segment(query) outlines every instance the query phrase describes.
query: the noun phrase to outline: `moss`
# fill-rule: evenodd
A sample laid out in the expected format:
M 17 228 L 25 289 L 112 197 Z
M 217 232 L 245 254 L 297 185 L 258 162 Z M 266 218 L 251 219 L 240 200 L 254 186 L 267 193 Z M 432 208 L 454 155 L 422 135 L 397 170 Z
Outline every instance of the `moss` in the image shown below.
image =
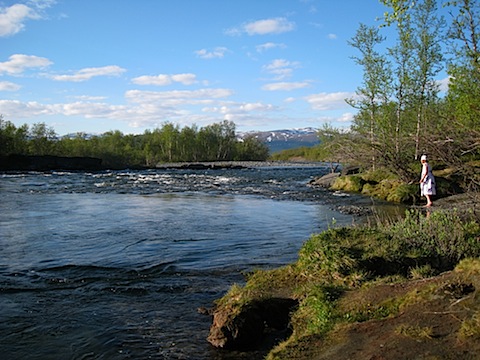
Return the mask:
M 411 325 L 401 324 L 396 330 L 397 333 L 401 335 L 409 337 L 415 340 L 433 339 L 432 338 L 433 332 L 433 328 L 431 327 L 421 327 L 417 325 Z
M 400 183 L 397 182 L 391 189 L 392 190 L 387 196 L 386 200 L 388 201 L 407 204 L 411 204 L 416 202 L 418 198 L 419 190 L 419 186 L 415 185 Z
M 417 185 L 406 184 L 395 176 L 387 172 L 378 170 L 380 171 L 368 172 L 363 174 L 357 175 L 339 176 L 334 182 L 330 190 L 336 190 L 350 192 L 357 192 L 366 195 L 391 202 L 402 203 L 413 203 L 419 198 L 419 189 Z
M 363 187 L 365 183 L 361 176 L 355 175 L 350 175 L 346 176 L 341 176 L 336 179 L 332 186 L 332 190 L 340 190 L 350 192 L 361 192 Z
M 472 317 L 467 319 L 463 321 L 459 330 L 459 338 L 462 340 L 473 339 L 477 340 L 480 339 L 480 310 L 476 310 Z

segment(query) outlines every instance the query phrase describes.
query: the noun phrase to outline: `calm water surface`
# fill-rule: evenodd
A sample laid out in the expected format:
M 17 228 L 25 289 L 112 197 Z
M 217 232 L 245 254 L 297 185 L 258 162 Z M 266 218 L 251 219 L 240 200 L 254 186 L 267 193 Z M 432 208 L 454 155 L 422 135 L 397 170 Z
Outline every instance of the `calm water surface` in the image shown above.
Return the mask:
M 255 354 L 230 353 L 214 349 L 206 342 L 211 318 L 196 311 L 200 307 L 211 307 L 214 300 L 222 296 L 232 284 L 244 282 L 243 272 L 258 268 L 271 268 L 294 261 L 300 248 L 310 235 L 326 228 L 334 221 L 339 225 L 351 223 L 356 219 L 332 210 L 337 203 L 361 203 L 367 201 L 359 197 L 337 197 L 328 192 L 305 186 L 310 179 L 326 172 L 326 167 L 304 167 L 196 171 L 174 170 L 104 172 L 98 173 L 0 173 L 0 353 L 3 359 L 222 359 L 253 358 Z

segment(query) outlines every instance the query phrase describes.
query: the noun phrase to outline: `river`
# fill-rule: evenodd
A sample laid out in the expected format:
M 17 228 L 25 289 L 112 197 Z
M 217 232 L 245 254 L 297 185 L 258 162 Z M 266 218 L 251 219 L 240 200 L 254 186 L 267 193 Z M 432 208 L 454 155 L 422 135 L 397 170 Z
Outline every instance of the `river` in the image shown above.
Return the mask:
M 327 173 L 327 168 L 319 164 L 315 166 L 259 167 L 248 169 L 201 170 L 173 170 L 165 169 L 133 171 L 0 173 L 0 354 L 5 359 L 236 359 L 242 355 L 214 349 L 206 340 L 212 318 L 198 313 L 198 308 L 209 307 L 235 283 L 243 284 L 245 271 L 276 267 L 295 261 L 299 249 L 310 235 L 335 225 L 349 225 L 359 220 L 335 210 L 336 205 L 348 203 L 369 206 L 372 201 L 360 196 L 338 194 L 305 186 L 311 178 Z

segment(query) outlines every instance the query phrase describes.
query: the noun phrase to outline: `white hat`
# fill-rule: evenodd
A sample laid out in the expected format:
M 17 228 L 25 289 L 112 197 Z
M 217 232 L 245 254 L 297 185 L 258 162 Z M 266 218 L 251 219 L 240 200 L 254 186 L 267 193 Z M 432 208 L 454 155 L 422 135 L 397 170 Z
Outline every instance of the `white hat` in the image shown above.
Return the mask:
M 421 161 L 427 161 L 427 155 L 422 155 L 421 157 Z

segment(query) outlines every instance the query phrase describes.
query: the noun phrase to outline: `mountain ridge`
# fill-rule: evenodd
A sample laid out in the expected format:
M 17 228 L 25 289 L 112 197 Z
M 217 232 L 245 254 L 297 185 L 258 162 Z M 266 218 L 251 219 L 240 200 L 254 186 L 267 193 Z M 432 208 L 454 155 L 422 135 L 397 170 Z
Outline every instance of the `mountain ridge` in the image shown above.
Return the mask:
M 257 131 L 237 132 L 237 138 L 241 140 L 247 137 L 253 136 L 263 142 L 267 145 L 271 153 L 300 147 L 311 147 L 319 144 L 320 142 L 318 136 L 318 129 L 310 127 L 300 128 L 286 129 L 263 131 Z

